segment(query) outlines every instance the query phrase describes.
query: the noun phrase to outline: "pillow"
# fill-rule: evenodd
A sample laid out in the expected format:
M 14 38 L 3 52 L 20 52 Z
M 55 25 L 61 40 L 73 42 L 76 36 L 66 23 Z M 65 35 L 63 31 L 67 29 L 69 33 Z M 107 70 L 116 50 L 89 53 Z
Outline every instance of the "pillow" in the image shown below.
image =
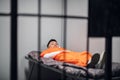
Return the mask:
M 32 51 L 27 54 L 28 57 L 38 61 L 40 56 L 39 57 L 40 51 Z

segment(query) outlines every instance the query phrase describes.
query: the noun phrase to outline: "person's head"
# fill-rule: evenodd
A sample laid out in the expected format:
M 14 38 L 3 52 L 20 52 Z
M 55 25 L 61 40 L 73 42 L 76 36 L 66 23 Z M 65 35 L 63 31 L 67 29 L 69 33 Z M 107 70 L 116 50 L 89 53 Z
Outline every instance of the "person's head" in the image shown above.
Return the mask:
M 51 48 L 58 47 L 58 44 L 56 40 L 55 39 L 51 39 L 51 41 L 50 39 L 47 45 L 47 48 Z

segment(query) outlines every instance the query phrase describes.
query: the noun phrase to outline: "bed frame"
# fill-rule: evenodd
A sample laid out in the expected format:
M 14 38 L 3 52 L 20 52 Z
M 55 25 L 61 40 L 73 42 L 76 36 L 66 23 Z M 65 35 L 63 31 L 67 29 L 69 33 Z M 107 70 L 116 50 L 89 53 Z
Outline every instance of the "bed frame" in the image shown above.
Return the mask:
M 40 60 L 39 61 L 30 57 L 31 56 L 25 56 L 25 60 L 26 58 L 28 60 L 30 65 L 29 64 L 30 69 L 29 70 L 29 74 L 27 80 L 105 80 L 105 78 L 104 77 L 98 78 L 94 77 L 96 78 L 91 78 L 87 76 L 85 77 L 84 75 L 82 78 L 82 76 L 78 78 L 77 76 L 69 74 L 70 73 L 67 73 L 63 70 L 58 69 L 51 66 L 49 66 L 45 64 Z M 112 76 L 112 80 L 120 80 L 120 76 L 116 77 L 115 75 L 113 78 Z M 37 73 L 37 78 L 32 75 L 36 74 Z M 32 72 L 36 69 L 37 69 L 36 72 Z M 71 65 L 70 67 L 72 67 Z M 76 68 L 78 68 L 77 66 Z

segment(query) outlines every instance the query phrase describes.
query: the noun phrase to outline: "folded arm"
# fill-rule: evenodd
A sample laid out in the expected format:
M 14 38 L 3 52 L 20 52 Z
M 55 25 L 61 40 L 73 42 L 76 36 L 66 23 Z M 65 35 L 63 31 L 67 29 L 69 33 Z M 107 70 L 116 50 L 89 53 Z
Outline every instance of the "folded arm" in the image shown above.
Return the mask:
M 65 50 L 61 50 L 61 51 L 52 52 L 44 55 L 43 57 L 46 58 L 51 58 L 60 53 L 64 51 Z

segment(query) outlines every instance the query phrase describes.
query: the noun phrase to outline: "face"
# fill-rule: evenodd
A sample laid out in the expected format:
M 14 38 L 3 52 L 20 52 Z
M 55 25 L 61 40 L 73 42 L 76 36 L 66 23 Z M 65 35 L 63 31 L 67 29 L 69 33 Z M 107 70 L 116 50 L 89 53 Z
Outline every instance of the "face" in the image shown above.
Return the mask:
M 53 48 L 58 47 L 58 43 L 55 41 L 51 41 L 49 44 L 48 48 Z

